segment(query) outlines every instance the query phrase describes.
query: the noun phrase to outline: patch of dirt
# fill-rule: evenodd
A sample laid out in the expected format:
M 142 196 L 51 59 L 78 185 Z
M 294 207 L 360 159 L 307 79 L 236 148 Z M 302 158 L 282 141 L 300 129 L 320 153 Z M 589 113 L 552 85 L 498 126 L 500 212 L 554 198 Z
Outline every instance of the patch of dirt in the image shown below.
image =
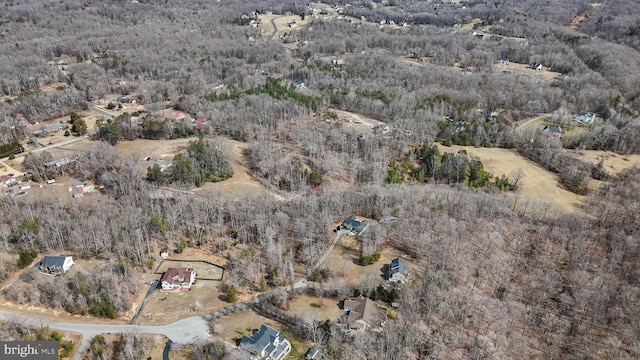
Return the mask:
M 603 4 L 600 3 L 590 3 L 592 4 L 588 4 L 589 8 L 574 17 L 568 26 L 573 29 L 576 30 L 580 23 L 585 20 L 592 15 L 596 8 L 597 8 Z
M 485 169 L 492 173 L 493 176 L 500 176 L 504 175 L 512 179 L 516 173 L 521 170 L 525 176 L 520 181 L 517 193 L 521 196 L 537 200 L 556 204 L 559 208 L 570 211 L 574 211 L 582 205 L 586 197 L 575 194 L 565 189 L 560 185 L 558 176 L 546 170 L 537 164 L 521 156 L 513 150 L 496 148 L 478 148 L 467 146 L 454 146 L 448 147 L 437 144 L 441 152 L 457 152 L 461 150 L 466 150 L 469 155 L 477 157 L 481 160 L 484 165 Z

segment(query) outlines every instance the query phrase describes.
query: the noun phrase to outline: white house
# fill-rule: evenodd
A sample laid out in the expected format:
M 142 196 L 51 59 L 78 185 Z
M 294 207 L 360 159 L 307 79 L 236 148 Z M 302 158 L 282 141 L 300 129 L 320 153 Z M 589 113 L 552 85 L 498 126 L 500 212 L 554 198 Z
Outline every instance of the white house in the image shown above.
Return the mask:
M 177 268 L 168 268 L 162 278 L 161 281 L 162 290 L 168 291 L 173 290 L 178 290 L 189 291 L 191 287 L 196 281 L 196 273 L 193 268 L 179 267 Z
M 269 326 L 263 324 L 258 331 L 249 336 L 242 336 L 239 347 L 254 355 L 251 359 L 274 360 L 280 360 L 285 358 L 291 350 L 291 343 L 278 333 L 279 331 Z
M 58 256 L 45 256 L 38 264 L 38 268 L 40 272 L 47 274 L 54 275 L 58 275 L 66 273 L 74 263 L 71 256 L 60 255 Z

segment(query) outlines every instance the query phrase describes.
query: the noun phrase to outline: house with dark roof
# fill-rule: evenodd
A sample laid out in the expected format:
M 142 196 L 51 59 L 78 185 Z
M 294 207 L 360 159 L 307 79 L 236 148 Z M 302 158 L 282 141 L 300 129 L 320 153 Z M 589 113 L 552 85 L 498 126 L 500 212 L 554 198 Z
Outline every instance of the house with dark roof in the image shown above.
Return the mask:
M 58 256 L 45 256 L 37 265 L 40 272 L 45 274 L 52 275 L 60 275 L 66 273 L 74 263 L 71 256 L 66 256 L 62 254 Z
M 380 330 L 386 321 L 387 317 L 387 310 L 379 306 L 373 301 L 367 298 L 360 296 L 361 297 L 350 299 L 346 299 L 343 306 L 345 313 L 338 318 L 338 323 L 346 325 L 349 329 L 360 330 L 372 329 L 376 331 Z
M 278 333 L 279 331 L 269 326 L 263 324 L 258 331 L 255 331 L 251 336 L 243 336 L 238 347 L 245 350 L 255 356 L 254 358 L 265 360 L 280 360 L 286 357 L 291 350 L 291 343 Z
M 189 291 L 191 287 L 196 281 L 196 271 L 192 268 L 179 267 L 175 268 L 168 268 L 164 274 L 161 280 L 161 284 L 162 290 L 166 291 L 179 290 L 185 291 Z
M 348 235 L 359 235 L 367 228 L 368 224 L 369 223 L 365 220 L 359 220 L 354 216 L 356 215 L 352 215 L 342 223 L 342 227 L 350 231 Z
M 316 346 L 309 348 L 307 352 L 305 354 L 305 359 L 307 360 L 311 360 L 316 358 L 319 353 L 319 350 Z
M 503 56 L 499 58 L 498 61 L 501 64 L 508 65 L 509 63 L 509 58 L 505 56 Z
M 384 135 L 389 133 L 390 131 L 390 129 L 388 125 L 384 124 L 378 124 L 373 127 L 373 130 L 374 134 L 379 135 Z
M 545 134 L 549 136 L 551 136 L 557 139 L 562 139 L 564 136 L 564 130 L 559 126 L 553 125 L 549 125 L 547 124 L 542 127 L 540 131 Z
M 399 283 L 403 283 L 407 281 L 409 277 L 408 269 L 407 268 L 407 264 L 405 260 L 401 258 L 395 258 L 391 260 L 391 261 L 387 270 L 387 280 L 391 282 Z

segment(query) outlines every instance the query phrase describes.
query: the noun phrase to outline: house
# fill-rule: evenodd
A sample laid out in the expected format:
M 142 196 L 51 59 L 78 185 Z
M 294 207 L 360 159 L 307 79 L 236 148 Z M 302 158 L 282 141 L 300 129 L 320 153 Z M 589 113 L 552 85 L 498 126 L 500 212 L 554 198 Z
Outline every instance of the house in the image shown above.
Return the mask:
M 407 281 L 409 277 L 406 261 L 401 258 L 394 258 L 390 263 L 387 272 L 387 280 L 391 282 L 399 283 L 403 283 Z
M 291 28 L 293 28 L 297 27 L 297 24 L 295 20 L 292 21 L 286 24 L 288 26 Z
M 206 123 L 206 120 L 203 118 L 196 118 L 193 122 L 197 124 L 200 124 L 201 125 Z
M 350 231 L 349 235 L 359 235 L 367 228 L 368 224 L 369 223 L 365 220 L 357 220 L 355 216 L 353 215 L 352 215 L 342 223 L 342 227 Z
M 302 80 L 297 80 L 296 82 L 295 80 L 295 85 L 297 89 L 301 89 L 305 87 L 304 81 Z
M 196 279 L 196 271 L 192 268 L 178 267 L 176 268 L 168 268 L 164 274 L 161 280 L 162 290 L 169 291 L 173 290 L 177 290 L 190 291 L 191 285 L 195 283 Z
M 305 354 L 305 360 L 311 360 L 316 358 L 319 353 L 319 350 L 316 346 L 309 348 L 307 352 Z
M 169 247 L 165 246 L 161 248 L 160 253 L 160 257 L 164 259 L 166 259 L 168 256 L 168 248 Z
M 239 347 L 256 356 L 257 359 L 270 360 L 280 360 L 285 358 L 291 350 L 291 343 L 278 333 L 279 331 L 269 326 L 263 324 L 258 331 L 249 336 L 242 336 Z
M 346 324 L 349 329 L 361 330 L 370 329 L 378 330 L 383 326 L 386 321 L 387 315 L 387 310 L 378 306 L 378 304 L 371 300 L 362 296 L 352 299 L 345 299 L 343 308 L 345 312 L 338 320 L 339 323 Z
M 543 70 L 543 68 L 542 64 L 534 62 L 533 62 L 528 66 L 532 69 L 539 70 Z
M 373 130 L 374 134 L 379 135 L 384 135 L 389 133 L 390 131 L 390 129 L 388 125 L 384 124 L 379 124 L 375 126 L 374 125 Z
M 84 189 L 84 185 L 75 185 L 72 190 L 72 197 L 76 198 L 81 197 L 83 197 L 85 193 Z
M 171 120 L 175 121 L 184 120 L 186 116 L 183 112 L 176 112 L 171 115 Z
M 10 176 L 6 175 L 2 175 L 1 177 L 0 175 L 0 184 L 5 185 L 8 187 L 9 187 L 13 186 L 17 184 L 17 180 L 14 178 Z
M 572 121 L 579 123 L 584 123 L 593 124 L 595 120 L 595 114 L 594 114 L 590 112 L 582 112 L 574 117 Z
M 542 132 L 543 133 L 553 137 L 557 139 L 562 139 L 564 136 L 564 132 L 560 126 L 550 125 L 544 125 L 541 130 Z
M 509 64 L 509 58 L 505 56 L 503 56 L 499 58 L 498 61 L 500 64 L 507 65 Z
M 58 275 L 66 273 L 74 263 L 71 256 L 60 255 L 58 256 L 46 256 L 37 264 L 40 272 L 51 275 Z

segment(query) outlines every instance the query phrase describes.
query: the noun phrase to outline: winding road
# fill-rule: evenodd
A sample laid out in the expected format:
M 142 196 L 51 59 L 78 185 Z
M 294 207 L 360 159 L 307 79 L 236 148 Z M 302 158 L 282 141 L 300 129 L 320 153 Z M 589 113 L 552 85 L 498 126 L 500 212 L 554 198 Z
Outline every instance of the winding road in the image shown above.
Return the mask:
M 82 341 L 76 348 L 76 352 L 73 358 L 75 360 L 80 360 L 84 351 L 92 339 L 97 335 L 107 333 L 144 334 L 159 334 L 168 337 L 172 342 L 180 344 L 185 344 L 197 342 L 203 340 L 214 339 L 208 334 L 209 324 L 209 320 L 205 317 L 194 316 L 182 319 L 171 324 L 159 326 L 149 326 L 125 324 L 97 324 L 66 322 L 45 319 L 33 316 L 9 312 L 0 310 L 0 320 L 14 322 L 32 327 L 48 326 L 52 329 L 80 333 L 82 336 Z

